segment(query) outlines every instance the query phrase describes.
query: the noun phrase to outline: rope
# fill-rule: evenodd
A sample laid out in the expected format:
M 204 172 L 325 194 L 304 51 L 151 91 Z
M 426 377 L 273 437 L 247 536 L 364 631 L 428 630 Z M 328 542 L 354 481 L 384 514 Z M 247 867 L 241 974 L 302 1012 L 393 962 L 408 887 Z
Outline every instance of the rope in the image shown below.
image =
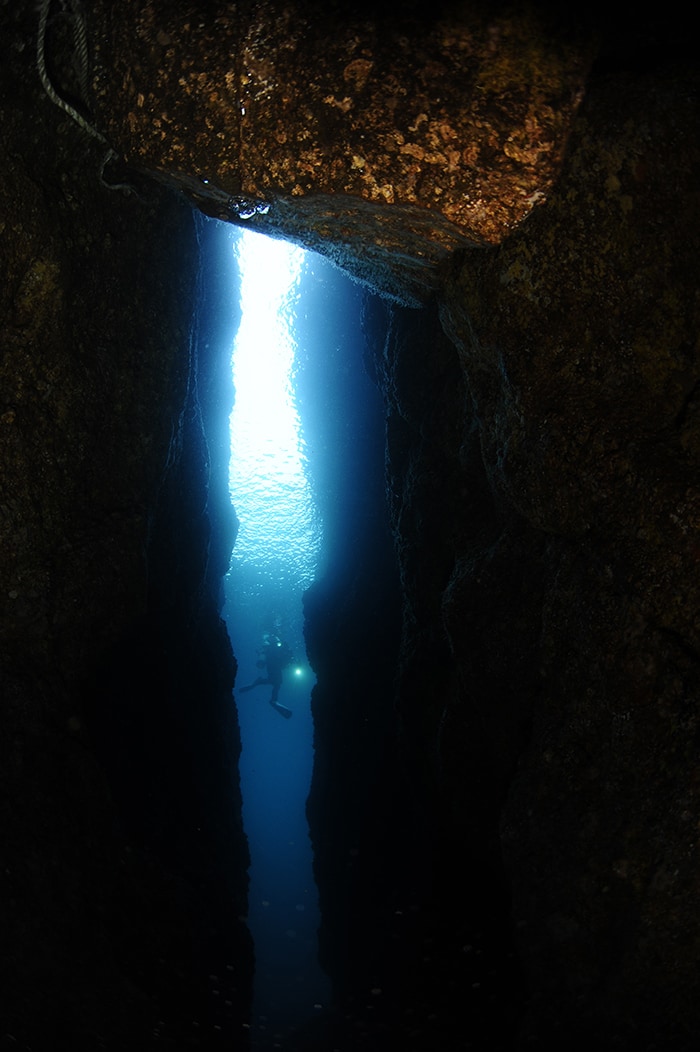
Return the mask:
M 108 189 L 139 196 L 129 183 L 110 183 L 105 177 L 105 168 L 112 161 L 119 157 L 102 134 L 67 101 L 60 96 L 51 81 L 46 67 L 45 50 L 47 23 L 52 0 L 40 0 L 37 40 L 37 69 L 43 87 L 50 100 L 59 108 L 69 115 L 80 128 L 99 142 L 108 147 L 99 169 L 100 183 Z M 63 11 L 73 17 L 73 41 L 77 62 L 76 71 L 84 99 L 88 94 L 88 46 L 85 19 L 76 0 L 62 0 Z
M 78 67 L 77 68 L 78 76 L 83 98 L 87 100 L 90 94 L 89 77 L 89 60 L 86 21 L 77 6 L 73 18 L 74 44 L 77 56 Z
M 59 108 L 69 115 L 81 129 L 100 142 L 107 144 L 105 137 L 68 102 L 59 95 L 51 81 L 46 68 L 45 51 L 46 32 L 51 0 L 40 0 L 37 42 L 37 69 L 43 87 L 50 100 Z M 84 17 L 78 9 L 74 8 L 73 13 L 74 21 L 74 39 L 78 60 L 78 74 L 83 91 L 87 83 L 88 56 L 87 49 L 87 37 Z

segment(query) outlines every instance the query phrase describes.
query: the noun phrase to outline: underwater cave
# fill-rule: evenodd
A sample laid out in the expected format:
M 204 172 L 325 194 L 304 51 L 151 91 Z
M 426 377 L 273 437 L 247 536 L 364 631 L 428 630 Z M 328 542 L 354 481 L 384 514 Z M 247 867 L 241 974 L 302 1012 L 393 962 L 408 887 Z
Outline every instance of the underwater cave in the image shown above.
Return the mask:
M 409 1052 L 517 1052 L 558 1043 L 574 1051 L 694 1052 L 700 1032 L 698 894 L 700 399 L 698 67 L 683 20 L 670 9 L 629 15 L 587 6 L 407 3 L 398 11 L 306 0 L 211 6 L 194 0 L 45 1 L 0 9 L 5 61 L 0 72 L 0 318 L 0 815 L 0 1045 L 29 1052 L 217 1048 L 247 1052 L 376 1052 L 397 1044 Z M 246 240 L 294 257 L 294 277 L 275 302 L 244 303 Z M 291 337 L 273 336 L 288 358 L 264 362 L 252 336 L 253 389 L 270 397 L 246 410 L 242 332 L 284 316 Z M 266 417 L 267 443 L 247 462 L 234 424 Z M 293 655 L 276 699 L 264 648 L 280 640 Z M 284 402 L 271 405 L 273 385 L 288 371 Z M 271 292 L 276 267 L 262 262 L 263 288 Z

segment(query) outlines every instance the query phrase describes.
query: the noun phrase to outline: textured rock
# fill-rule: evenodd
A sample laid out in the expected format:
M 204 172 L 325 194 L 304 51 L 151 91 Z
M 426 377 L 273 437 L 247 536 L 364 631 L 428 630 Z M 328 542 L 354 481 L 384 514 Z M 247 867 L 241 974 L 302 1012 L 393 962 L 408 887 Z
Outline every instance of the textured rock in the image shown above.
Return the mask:
M 0 875 L 0 1044 L 37 1050 L 145 1048 L 157 1040 L 183 1042 L 195 1019 L 209 1037 L 215 1022 L 230 1039 L 232 1018 L 216 1018 L 208 974 L 216 972 L 235 1010 L 235 1035 L 249 1008 L 252 965 L 250 939 L 237 917 L 245 912 L 247 848 L 241 829 L 237 774 L 238 730 L 229 704 L 235 666 L 216 606 L 222 555 L 234 532 L 208 479 L 200 410 L 214 416 L 204 394 L 211 366 L 192 333 L 199 263 L 192 209 L 155 186 L 137 199 L 101 186 L 98 174 L 104 151 L 45 97 L 35 69 L 36 12 L 21 6 L 0 12 L 0 32 L 7 48 L 1 76 L 0 299 L 0 802 L 3 871 Z
M 496 1014 L 502 1027 L 509 1013 L 520 1034 L 503 1047 L 546 1047 L 554 1039 L 574 1048 L 691 1050 L 698 1037 L 697 927 L 698 586 L 697 557 L 698 441 L 698 318 L 697 77 L 660 46 L 651 68 L 628 54 L 602 60 L 576 124 L 562 176 L 547 203 L 496 248 L 458 255 L 439 307 L 451 346 L 428 320 L 394 311 L 376 336 L 377 376 L 387 403 L 387 482 L 403 595 L 403 628 L 394 701 L 399 713 L 397 773 L 406 761 L 412 782 L 399 823 L 419 797 L 434 826 L 428 858 L 440 875 L 441 908 L 431 917 L 430 968 L 444 980 L 445 1002 L 432 990 L 444 1042 L 479 1041 L 450 1017 L 457 995 L 439 968 L 455 958 L 453 938 L 470 931 L 475 946 L 473 858 L 497 880 L 496 827 L 499 822 L 528 1002 L 520 1027 L 518 991 L 501 958 L 487 973 L 504 999 Z M 378 852 L 355 858 L 354 933 L 370 953 L 363 884 L 393 871 Z M 429 898 L 415 894 L 415 940 L 431 910 Z M 371 923 L 399 945 L 401 937 L 378 908 Z M 498 929 L 484 893 L 479 903 L 492 946 Z M 483 1048 L 500 1047 L 504 1034 L 492 1021 Z M 419 991 L 405 982 L 408 1000 L 418 1005 L 430 982 Z M 423 845 L 418 806 L 411 829 L 414 842 Z M 456 969 L 461 1006 L 471 983 Z M 450 872 L 463 895 L 450 895 Z
M 203 1047 L 239 1035 L 250 992 L 250 948 L 237 918 L 245 907 L 246 849 L 238 823 L 237 735 L 228 700 L 235 666 L 218 620 L 215 584 L 235 529 L 212 482 L 200 417 L 217 365 L 193 355 L 192 316 L 197 251 L 191 212 L 155 182 L 182 189 L 201 209 L 318 246 L 396 301 L 433 301 L 425 311 L 378 307 L 371 320 L 374 372 L 387 401 L 387 494 L 401 586 L 402 624 L 396 663 L 366 688 L 397 632 L 386 551 L 372 531 L 344 575 L 309 594 L 309 638 L 320 681 L 315 703 L 319 749 L 310 809 L 324 912 L 322 948 L 347 1012 L 334 1036 L 381 1048 L 399 1033 L 407 1048 L 534 1047 L 690 1052 L 700 1031 L 697 972 L 698 542 L 698 75 L 675 37 L 669 44 L 641 15 L 604 41 L 579 112 L 577 96 L 588 53 L 522 15 L 467 14 L 457 37 L 427 35 L 421 56 L 401 47 L 392 26 L 355 13 L 357 43 L 298 17 L 272 25 L 262 4 L 204 19 L 198 6 L 94 3 L 89 24 L 96 51 L 94 117 L 127 166 L 50 102 L 35 75 L 35 12 L 2 7 L 2 163 L 0 638 L 2 646 L 2 1018 L 9 1040 L 47 1052 L 57 1048 Z M 459 41 L 480 61 L 463 65 L 459 114 L 438 112 L 439 50 Z M 57 79 L 74 96 L 69 23 L 54 18 L 48 56 Z M 376 137 L 382 106 L 399 149 L 360 152 L 359 98 Z M 447 125 L 464 139 L 456 173 L 430 160 Z M 340 661 L 336 629 L 361 642 L 367 663 L 351 670 Z M 246 115 L 224 75 L 247 58 Z M 227 975 L 233 1011 L 219 1013 L 208 975 Z M 324 163 L 282 136 L 310 130 Z M 301 84 L 301 59 L 314 44 L 319 68 Z M 510 959 L 512 910 L 520 963 Z M 229 115 L 246 117 L 227 138 Z
M 421 302 L 436 284 L 435 268 L 459 245 L 498 241 L 546 195 L 556 175 L 593 51 L 586 34 L 555 32 L 535 8 L 496 14 L 478 4 L 446 7 L 410 3 L 381 14 L 361 4 L 327 4 L 309 0 L 283 5 L 261 1 L 220 10 L 215 17 L 206 6 L 183 2 L 95 4 L 90 17 L 96 57 L 94 80 L 97 123 L 119 155 L 182 189 L 210 214 L 290 237 L 330 255 L 374 286 L 405 300 Z
M 532 1032 L 569 1034 L 574 1021 L 582 1042 L 613 1048 L 691 1048 L 700 1027 L 692 965 L 698 954 L 696 784 L 700 579 L 698 573 L 698 298 L 697 103 L 697 81 L 670 66 L 649 74 L 605 75 L 593 82 L 571 141 L 565 168 L 550 201 L 489 256 L 465 256 L 447 292 L 443 317 L 460 350 L 479 426 L 483 459 L 493 491 L 544 536 L 543 599 L 531 608 L 540 683 L 534 699 L 532 737 L 520 761 L 504 816 L 504 841 L 513 886 L 515 915 L 533 990 Z

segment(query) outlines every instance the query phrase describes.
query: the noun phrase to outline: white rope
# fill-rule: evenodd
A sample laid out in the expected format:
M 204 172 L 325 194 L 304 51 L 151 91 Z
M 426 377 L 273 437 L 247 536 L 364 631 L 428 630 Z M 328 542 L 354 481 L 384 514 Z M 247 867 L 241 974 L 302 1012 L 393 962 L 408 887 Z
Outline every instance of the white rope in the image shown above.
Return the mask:
M 37 69 L 43 87 L 48 97 L 55 105 L 66 113 L 87 133 L 102 143 L 107 144 L 105 137 L 68 102 L 59 95 L 51 81 L 46 68 L 45 51 L 46 32 L 51 0 L 39 0 L 39 18 L 37 40 Z M 83 14 L 76 8 L 72 13 L 76 21 L 74 36 L 78 51 L 79 77 L 84 88 L 87 78 L 87 40 Z
M 37 69 L 42 84 L 47 95 L 52 102 L 71 117 L 78 126 L 91 136 L 108 147 L 99 169 L 99 178 L 102 185 L 111 190 L 117 190 L 139 197 L 134 188 L 129 183 L 109 183 L 105 177 L 105 167 L 119 156 L 107 142 L 105 137 L 68 102 L 59 95 L 51 81 L 46 68 L 45 53 L 45 45 L 48 17 L 52 0 L 40 0 L 37 42 Z M 84 95 L 87 91 L 88 73 L 88 59 L 87 36 L 84 17 L 75 0 L 65 0 L 63 7 L 64 12 L 71 8 L 69 12 L 74 19 L 73 36 L 78 62 L 77 73 Z

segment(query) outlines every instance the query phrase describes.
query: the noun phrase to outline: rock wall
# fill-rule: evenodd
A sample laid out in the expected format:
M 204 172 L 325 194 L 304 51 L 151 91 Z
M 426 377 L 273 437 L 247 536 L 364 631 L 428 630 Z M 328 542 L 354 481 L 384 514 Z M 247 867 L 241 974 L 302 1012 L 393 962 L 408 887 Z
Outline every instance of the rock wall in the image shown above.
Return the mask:
M 0 226 L 2 233 L 0 299 L 0 658 L 2 818 L 0 1044 L 34 1050 L 189 1047 L 199 1031 L 208 1047 L 240 1038 L 251 998 L 252 956 L 249 936 L 238 918 L 245 914 L 247 847 L 241 828 L 237 769 L 238 731 L 230 697 L 236 667 L 218 613 L 218 587 L 236 530 L 210 477 L 216 454 L 203 431 L 202 414 L 219 423 L 208 389 L 214 363 L 206 352 L 206 317 L 195 332 L 201 252 L 191 208 L 154 186 L 127 195 L 100 184 L 99 169 L 105 152 L 47 100 L 35 72 L 36 13 L 31 4 L 0 12 L 0 32 L 6 45 L 2 74 Z M 232 392 L 219 384 L 220 397 L 230 405 Z
M 314 699 L 318 753 L 310 809 L 323 908 L 322 950 L 342 1008 L 333 1043 L 382 1047 L 399 1033 L 407 1049 L 524 1048 L 560 1041 L 570 1048 L 690 1052 L 700 1032 L 697 979 L 698 442 L 698 75 L 682 41 L 683 22 L 668 18 L 606 26 L 582 104 L 571 105 L 559 160 L 529 217 L 522 211 L 478 248 L 462 242 L 421 261 L 409 222 L 410 267 L 393 266 L 403 227 L 385 253 L 360 219 L 343 242 L 348 202 L 333 212 L 326 245 L 392 299 L 426 306 L 368 306 L 365 321 L 372 371 L 386 401 L 388 506 L 397 560 L 394 572 L 379 530 L 307 598 L 308 637 L 320 684 Z M 244 927 L 246 846 L 240 829 L 235 718 L 229 705 L 236 664 L 218 619 L 217 582 L 236 528 L 210 478 L 221 468 L 222 409 L 205 355 L 208 318 L 193 338 L 199 248 L 190 210 L 141 172 L 124 168 L 42 93 L 35 66 L 36 12 L 3 6 L 0 21 L 7 56 L 2 71 L 2 336 L 0 617 L 3 730 L 2 1010 L 7 1041 L 37 1050 L 244 1044 L 252 955 Z M 71 24 L 60 13 L 53 23 L 52 61 L 65 79 Z M 358 666 L 338 660 L 338 638 L 357 640 Z M 325 197 L 307 228 L 311 242 L 322 233 Z M 303 209 L 290 222 L 276 233 L 304 234 Z M 160 68 L 164 38 L 142 58 Z M 190 193 L 205 211 L 219 199 Z M 206 441 L 200 414 L 214 418 Z
M 460 352 L 480 429 L 482 457 L 492 489 L 538 533 L 544 573 L 528 614 L 536 684 L 530 739 L 519 761 L 503 815 L 503 839 L 514 894 L 514 913 L 532 990 L 531 1027 L 568 1035 L 574 1022 L 582 1040 L 609 1047 L 690 1048 L 700 1031 L 692 979 L 699 933 L 693 919 L 698 892 L 696 800 L 698 633 L 698 352 L 696 143 L 697 75 L 679 66 L 677 52 L 659 53 L 653 70 L 603 70 L 592 80 L 556 191 L 545 206 L 495 252 L 462 260 L 447 290 L 442 317 Z M 479 575 L 459 567 L 447 606 L 452 641 L 466 646 L 460 607 Z
M 185 193 L 208 214 L 283 236 L 328 255 L 371 286 L 404 303 L 421 304 L 437 286 L 440 265 L 461 245 L 497 242 L 540 202 L 555 178 L 594 50 L 590 29 L 579 18 L 552 17 L 545 7 L 409 2 L 397 6 L 299 0 L 283 5 L 256 0 L 215 12 L 197 0 L 126 1 L 118 8 L 98 1 L 91 6 L 90 29 L 96 52 L 91 87 L 96 125 L 119 157 Z
M 419 312 L 390 308 L 376 300 L 365 303 L 363 319 L 369 368 L 385 398 L 387 453 L 384 503 L 393 531 L 394 557 L 379 533 L 372 548 L 355 543 L 366 515 L 344 522 L 332 567 L 306 597 L 307 640 L 319 681 L 313 696 L 317 752 L 308 810 L 322 904 L 322 958 L 333 979 L 340 1017 L 332 1039 L 341 1044 L 356 1032 L 367 1047 L 380 1049 L 399 1034 L 409 1048 L 512 1048 L 522 1007 L 523 984 L 514 949 L 496 828 L 506 777 L 462 686 L 440 608 L 458 553 L 498 538 L 498 521 L 475 443 L 466 388 L 456 348 L 444 335 L 436 308 Z M 507 705 L 502 686 L 509 673 L 501 670 L 494 681 L 480 683 L 493 703 Z M 492 623 L 484 606 L 471 612 L 481 632 Z M 501 736 L 518 738 L 516 720 Z M 515 643 L 500 658 L 505 669 Z M 505 587 L 497 603 L 508 602 Z
M 399 561 L 403 623 L 396 678 L 392 685 L 393 748 L 381 762 L 398 794 L 377 799 L 367 829 L 382 829 L 388 849 L 353 858 L 350 959 L 371 958 L 378 976 L 401 976 L 387 1005 L 369 995 L 367 974 L 354 973 L 347 998 L 366 1033 L 405 1026 L 423 996 L 435 1006 L 432 1035 L 412 1016 L 414 1048 L 428 1048 L 437 1035 L 443 1047 L 540 1047 L 555 1039 L 573 1048 L 690 1050 L 697 1042 L 697 811 L 696 788 L 698 676 L 698 324 L 697 77 L 678 44 L 641 34 L 627 49 L 611 39 L 594 71 L 559 180 L 546 203 L 497 248 L 460 252 L 436 305 L 444 330 L 430 312 L 388 311 L 374 333 L 375 372 L 387 406 L 387 492 Z M 440 891 L 433 897 L 419 879 L 414 886 L 411 949 L 402 944 L 399 916 L 406 872 L 418 874 L 427 859 Z M 496 956 L 469 975 L 456 948 L 483 950 L 483 931 Z M 485 893 L 474 871 L 507 885 L 510 906 Z M 514 940 L 523 971 L 508 967 L 509 936 Z M 371 885 L 392 889 L 382 905 L 364 891 Z M 324 632 L 333 635 L 332 597 L 324 610 Z M 419 846 L 409 863 L 407 839 Z M 382 962 L 376 946 L 393 949 Z

